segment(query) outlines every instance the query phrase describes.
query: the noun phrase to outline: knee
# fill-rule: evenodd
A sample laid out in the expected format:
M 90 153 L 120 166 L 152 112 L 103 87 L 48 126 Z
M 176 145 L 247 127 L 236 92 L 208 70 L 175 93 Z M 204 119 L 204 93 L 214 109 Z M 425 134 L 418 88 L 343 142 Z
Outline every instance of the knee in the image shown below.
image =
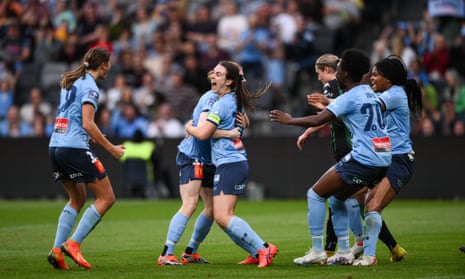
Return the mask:
M 116 198 L 114 194 L 113 194 L 106 197 L 103 199 L 104 205 L 107 209 L 111 208 L 116 201 Z
M 196 209 L 198 204 L 198 200 L 193 200 L 189 201 L 184 201 L 180 210 L 183 214 L 184 215 L 190 217 L 192 216 Z
M 78 197 L 76 198 L 71 198 L 69 201 L 69 206 L 71 206 L 73 208 L 78 212 L 80 212 L 80 211 L 84 205 L 86 201 L 86 198 L 84 197 Z
M 216 223 L 221 227 L 219 228 L 225 229 L 227 227 L 228 223 L 228 219 L 226 215 L 217 213 L 215 211 L 214 215 L 214 219 Z

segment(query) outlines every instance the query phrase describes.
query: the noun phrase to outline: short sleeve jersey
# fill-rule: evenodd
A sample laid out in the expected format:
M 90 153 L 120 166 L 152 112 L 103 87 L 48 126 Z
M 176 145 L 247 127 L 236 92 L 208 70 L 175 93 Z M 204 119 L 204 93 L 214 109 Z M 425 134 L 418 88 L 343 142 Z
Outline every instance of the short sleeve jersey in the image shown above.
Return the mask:
M 97 109 L 99 96 L 99 90 L 94 79 L 90 74 L 86 73 L 84 78 L 80 77 L 73 84 L 69 90 L 62 88 L 60 95 L 60 100 L 55 121 L 53 132 L 51 136 L 49 146 L 52 147 L 64 147 L 85 149 L 89 149 L 89 136 L 82 126 L 82 106 L 87 103 L 88 103 L 94 106 L 94 113 Z
M 229 93 L 220 98 L 213 106 L 212 109 L 208 115 L 207 120 L 211 122 L 217 126 L 217 129 L 230 130 L 234 128 L 236 123 L 235 123 L 237 111 L 237 102 L 235 93 Z M 212 138 L 212 159 L 215 166 L 217 167 L 223 164 L 243 161 L 247 160 L 245 153 L 237 149 L 234 145 L 232 140 L 228 138 Z
M 184 139 L 181 142 L 178 146 L 178 150 L 190 158 L 199 160 L 205 164 L 212 164 L 211 157 L 211 143 L 210 139 L 204 140 L 200 140 L 192 136 L 189 136 Z M 210 90 L 203 94 L 200 98 L 198 102 L 193 111 L 192 117 L 193 121 L 193 127 L 198 125 L 201 113 L 205 112 L 209 112 L 214 104 L 218 99 L 218 95 Z
M 396 85 L 382 93 L 379 97 L 384 103 L 386 107 L 385 116 L 387 129 L 390 137 L 391 137 L 392 151 L 393 154 L 404 154 L 412 151 L 412 142 L 410 138 L 410 111 L 409 111 L 407 95 L 402 87 Z
M 326 109 L 332 112 L 336 117 L 340 117 L 352 135 L 352 149 L 351 154 L 354 159 L 360 163 L 367 166 L 382 167 L 390 166 L 392 154 L 391 151 L 390 139 L 386 127 L 385 122 L 377 96 L 368 85 L 358 85 L 336 98 Z

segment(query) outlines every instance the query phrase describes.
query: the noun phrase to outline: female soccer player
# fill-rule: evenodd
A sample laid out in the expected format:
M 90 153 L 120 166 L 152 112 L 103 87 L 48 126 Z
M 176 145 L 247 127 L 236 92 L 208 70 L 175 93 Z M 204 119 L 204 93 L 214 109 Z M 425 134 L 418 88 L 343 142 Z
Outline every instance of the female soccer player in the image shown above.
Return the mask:
M 335 165 L 325 172 L 307 192 L 308 206 L 308 221 L 312 239 L 312 249 L 298 260 L 298 264 L 307 265 L 316 263 L 321 264 L 351 264 L 354 258 L 349 245 L 349 222 L 348 213 L 344 201 L 349 197 L 367 185 L 372 185 L 383 178 L 391 161 L 391 154 L 390 139 L 387 132 L 382 114 L 381 107 L 373 90 L 367 84 L 359 84 L 363 76 L 370 68 L 369 58 L 357 49 L 349 49 L 344 52 L 337 68 L 336 78 L 339 84 L 345 93 L 339 96 L 322 111 L 316 115 L 297 118 L 293 118 L 288 114 L 275 109 L 270 112 L 270 121 L 275 122 L 280 122 L 285 124 L 316 127 L 325 123 L 334 118 L 341 118 L 351 134 L 352 150 Z M 338 241 L 338 251 L 328 259 L 323 246 L 323 232 L 326 208 L 325 202 L 328 198 L 333 214 L 333 225 Z
M 274 257 L 279 250 L 276 246 L 261 239 L 245 220 L 235 215 L 234 211 L 239 195 L 244 193 L 248 176 L 248 162 L 244 151 L 236 148 L 232 140 L 225 138 L 212 138 L 212 160 L 216 168 L 213 192 L 213 215 L 216 222 L 234 242 L 249 253 L 246 259 L 238 264 L 258 264 L 259 269 L 271 264 Z M 265 94 L 266 88 L 254 95 L 249 92 L 242 81 L 243 77 L 240 74 L 235 62 L 221 61 L 214 69 L 214 73 L 211 77 L 212 91 L 218 94 L 218 100 L 213 106 L 207 117 L 207 121 L 198 126 L 194 126 L 192 121 L 186 124 L 186 131 L 191 135 L 201 140 L 211 137 L 216 129 L 228 130 L 235 127 L 235 118 L 237 113 L 251 108 L 250 100 Z
M 98 105 L 99 89 L 96 83 L 96 79 L 105 79 L 111 67 L 110 54 L 105 48 L 92 48 L 84 55 L 83 63 L 74 70 L 64 73 L 60 83 L 61 89 L 59 104 L 53 132 L 49 145 L 49 153 L 55 181 L 62 180 L 69 196 L 69 201 L 62 211 L 58 223 L 54 244 L 52 249 L 48 256 L 49 263 L 59 269 L 68 269 L 63 256 L 63 252 L 70 257 L 79 265 L 87 269 L 92 267 L 82 256 L 80 248 L 81 243 L 115 202 L 115 197 L 110 181 L 103 165 L 90 148 L 89 141 L 99 144 L 115 158 L 120 158 L 124 153 L 124 147 L 120 145 L 113 145 L 100 131 L 94 120 L 94 116 Z M 77 217 L 86 200 L 86 185 L 93 192 L 96 198 L 95 202 L 87 208 L 72 236 L 68 239 Z
M 377 264 L 376 253 L 376 248 L 378 237 L 382 224 L 381 212 L 393 199 L 401 189 L 406 185 L 413 175 L 414 165 L 414 155 L 415 155 L 410 137 L 410 112 L 416 113 L 420 113 L 422 109 L 422 95 L 421 90 L 417 83 L 414 79 L 407 79 L 407 70 L 400 58 L 394 56 L 383 59 L 376 63 L 372 70 L 371 81 L 372 87 L 375 92 L 381 92 L 380 99 L 383 112 L 385 112 L 386 125 L 391 138 L 392 150 L 392 162 L 386 176 L 368 194 L 366 202 L 366 208 L 365 221 L 366 227 L 364 245 L 364 255 L 355 261 L 353 265 L 368 266 Z

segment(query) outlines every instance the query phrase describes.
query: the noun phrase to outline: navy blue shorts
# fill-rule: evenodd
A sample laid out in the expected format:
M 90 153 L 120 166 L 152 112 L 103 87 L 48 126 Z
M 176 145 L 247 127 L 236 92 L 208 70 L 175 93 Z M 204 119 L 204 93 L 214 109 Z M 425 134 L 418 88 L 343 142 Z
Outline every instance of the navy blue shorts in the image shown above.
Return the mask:
M 178 167 L 179 171 L 179 184 L 182 185 L 189 183 L 189 181 L 194 180 L 202 180 L 202 187 L 213 188 L 213 180 L 215 172 L 215 167 L 212 165 L 202 165 L 203 173 L 203 178 L 198 178 L 195 173 L 195 166 L 196 160 L 189 157 L 183 153 L 178 152 L 176 159 L 176 163 Z
M 367 186 L 372 189 L 387 173 L 388 167 L 376 167 L 366 166 L 360 163 L 353 159 L 350 153 L 349 153 L 336 164 L 335 169 L 340 175 L 343 181 L 348 185 Z
M 412 176 L 414 171 L 414 165 L 415 161 L 414 152 L 412 151 L 411 153 L 403 154 L 392 154 L 392 162 L 387 172 L 386 177 L 388 178 L 392 188 L 398 193 L 402 187 L 408 183 Z
M 241 162 L 230 163 L 224 164 L 217 167 L 214 180 L 213 196 L 219 195 L 222 191 L 225 194 L 239 195 L 245 192 L 246 185 L 248 178 L 248 171 L 249 167 L 247 161 L 239 161 Z
M 92 151 L 84 149 L 69 148 L 53 147 L 49 147 L 49 155 L 51 162 L 53 173 L 53 177 L 55 182 L 59 180 L 66 179 L 78 183 L 88 183 L 103 179 L 107 176 L 106 170 L 101 162 L 98 158 Z

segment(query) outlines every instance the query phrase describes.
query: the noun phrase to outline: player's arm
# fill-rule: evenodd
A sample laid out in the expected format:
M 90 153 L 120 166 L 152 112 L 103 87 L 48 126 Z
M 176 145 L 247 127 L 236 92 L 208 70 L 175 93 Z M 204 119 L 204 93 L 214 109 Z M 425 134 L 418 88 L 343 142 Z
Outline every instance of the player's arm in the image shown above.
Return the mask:
M 213 135 L 215 131 L 217 126 L 211 122 L 209 121 L 205 121 L 197 126 L 193 126 L 193 120 L 190 120 L 190 121 L 186 123 L 185 128 L 187 133 L 201 140 L 205 140 L 212 136 Z
M 289 113 L 285 113 L 279 110 L 274 110 L 270 111 L 269 117 L 271 122 L 277 122 L 288 125 L 293 125 L 307 127 L 314 127 L 319 126 L 326 123 L 330 121 L 334 116 L 331 112 L 326 109 L 316 115 L 313 115 L 302 117 L 293 118 Z
M 100 145 L 106 150 L 114 157 L 117 159 L 121 157 L 124 153 L 124 146 L 120 145 L 114 145 L 105 137 L 96 124 L 94 120 L 94 106 L 90 103 L 85 103 L 82 107 L 82 123 L 83 129 L 87 132 L 90 137 L 95 143 Z
M 311 135 L 320 130 L 326 126 L 327 126 L 329 122 L 326 123 L 316 127 L 310 127 L 299 136 L 297 140 L 297 147 L 301 152 L 303 148 L 303 144 L 307 142 L 306 141 Z

